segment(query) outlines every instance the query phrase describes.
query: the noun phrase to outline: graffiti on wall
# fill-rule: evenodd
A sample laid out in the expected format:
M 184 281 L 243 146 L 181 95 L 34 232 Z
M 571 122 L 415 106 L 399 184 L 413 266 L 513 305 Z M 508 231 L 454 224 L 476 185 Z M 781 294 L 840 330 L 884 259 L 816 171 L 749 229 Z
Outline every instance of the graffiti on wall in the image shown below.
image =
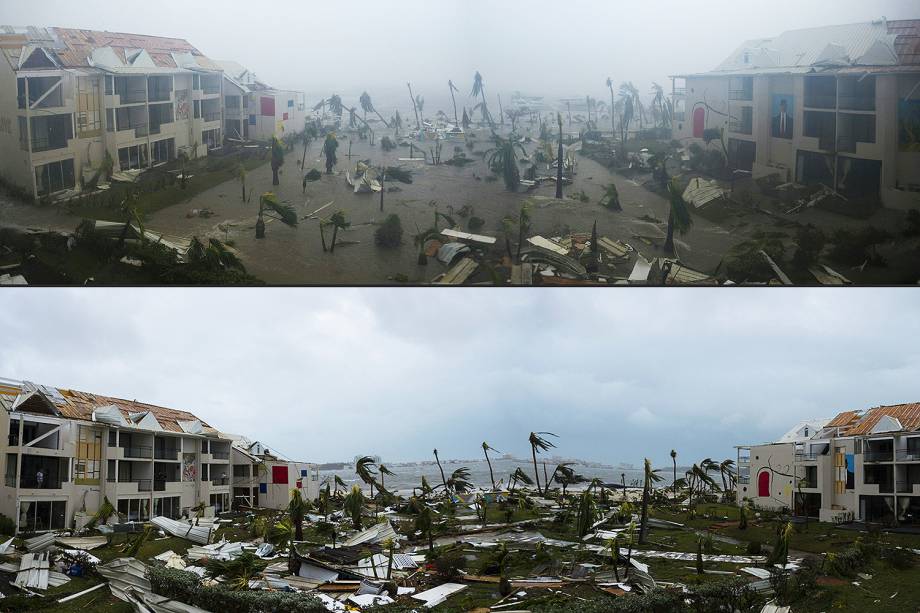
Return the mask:
M 176 119 L 180 121 L 189 119 L 190 110 L 189 99 L 189 90 L 185 89 L 176 91 Z
M 195 463 L 195 453 L 187 453 L 183 454 L 182 477 L 182 481 L 187 482 L 192 482 L 197 480 L 197 473 L 198 475 L 197 467 Z

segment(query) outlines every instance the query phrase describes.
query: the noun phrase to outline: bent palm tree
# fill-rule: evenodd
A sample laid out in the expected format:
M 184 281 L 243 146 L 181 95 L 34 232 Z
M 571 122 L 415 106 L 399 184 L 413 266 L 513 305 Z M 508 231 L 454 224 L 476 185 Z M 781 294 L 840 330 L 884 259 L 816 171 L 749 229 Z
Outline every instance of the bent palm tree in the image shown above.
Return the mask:
M 371 497 L 373 497 L 373 488 L 376 483 L 376 478 L 377 474 L 376 463 L 371 456 L 364 456 L 355 461 L 355 473 L 361 481 L 370 486 Z
M 647 523 L 648 519 L 648 507 L 652 489 L 654 483 L 662 480 L 662 477 L 658 474 L 659 470 L 653 470 L 650 460 L 646 458 L 644 464 L 644 484 L 642 498 L 642 504 L 641 519 L 639 535 L 639 543 L 644 544 L 646 540 L 648 529 Z
M 439 458 L 437 449 L 434 449 L 433 451 L 436 461 L 438 467 L 442 478 L 442 483 L 446 491 L 448 488 L 447 481 L 442 467 Z
M 536 456 L 538 452 L 546 451 L 556 446 L 551 442 L 544 438 L 545 435 L 556 437 L 558 436 L 550 432 L 531 432 L 529 436 L 529 443 L 532 449 L 533 465 L 536 478 L 536 486 L 539 494 L 544 493 L 541 489 L 537 465 Z
M 526 156 L 526 151 L 522 144 L 511 139 L 504 139 L 496 135 L 494 138 L 495 146 L 486 152 L 486 160 L 489 167 L 494 173 L 502 175 L 507 191 L 515 191 L 520 183 L 520 172 L 518 163 L 517 152 L 520 151 L 522 155 Z
M 488 110 L 484 90 L 484 85 L 482 77 L 480 73 L 477 70 L 474 76 L 474 82 L 471 94 L 472 98 L 481 97 L 481 103 L 477 107 L 481 108 L 483 118 L 489 125 L 494 130 L 494 123 Z
M 557 176 L 555 196 L 556 199 L 563 199 L 563 194 L 562 185 L 564 161 L 563 156 L 562 129 L 562 118 L 561 113 L 557 113 L 557 117 L 559 136 L 557 159 Z
M 518 467 L 512 474 L 509 479 L 511 486 L 508 493 L 513 493 L 516 485 L 519 481 L 527 485 L 533 485 L 534 483 L 532 479 L 525 473 L 521 467 Z
M 264 238 L 265 234 L 265 223 L 263 218 L 266 216 L 279 221 L 291 227 L 296 227 L 298 223 L 297 214 L 292 206 L 280 203 L 274 193 L 270 192 L 266 192 L 260 198 L 260 202 L 258 218 L 256 224 L 256 239 Z
M 490 474 L 490 481 L 494 490 L 495 484 L 493 471 L 489 456 L 487 451 L 491 450 L 497 453 L 501 453 L 495 449 L 489 446 L 487 442 L 483 442 L 482 447 L 488 466 Z
M 669 212 L 667 232 L 667 237 L 663 249 L 666 253 L 674 255 L 674 234 L 675 230 L 682 236 L 692 227 L 693 223 L 689 208 L 684 200 L 679 185 L 678 180 L 675 176 L 668 184 L 669 200 L 670 205 Z
M 453 84 L 452 80 L 449 80 L 448 84 L 451 95 L 453 106 L 454 115 L 455 121 L 455 125 L 459 124 L 459 121 L 457 111 L 457 107 L 454 92 L 459 93 L 459 89 Z
M 345 499 L 343 508 L 346 513 L 352 520 L 353 525 L 356 530 L 361 530 L 361 518 L 364 501 L 363 491 L 355 484 L 352 489 Z
M 672 460 L 673 468 L 673 480 L 672 485 L 674 493 L 674 498 L 676 501 L 677 495 L 677 487 L 676 466 L 676 462 L 677 452 L 673 448 L 670 452 L 670 456 Z
M 460 494 L 466 493 L 472 489 L 472 483 L 470 480 L 470 472 L 468 468 L 464 467 L 460 467 L 453 472 L 451 476 L 447 481 L 448 488 L 455 493 Z
M 296 488 L 292 488 L 290 492 L 290 499 L 288 507 L 288 513 L 295 532 L 294 541 L 303 541 L 303 520 L 308 508 L 306 501 L 302 497 L 300 489 Z

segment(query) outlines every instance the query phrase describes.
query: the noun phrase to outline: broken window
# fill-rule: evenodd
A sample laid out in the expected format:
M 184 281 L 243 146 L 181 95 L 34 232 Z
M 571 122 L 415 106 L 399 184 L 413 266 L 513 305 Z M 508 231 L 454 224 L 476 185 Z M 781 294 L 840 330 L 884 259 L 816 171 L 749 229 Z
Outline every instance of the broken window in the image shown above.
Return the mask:
M 38 116 L 31 118 L 31 144 L 33 153 L 66 148 L 69 140 L 73 139 L 73 120 L 71 114 L 52 115 Z
M 149 499 L 123 499 L 118 499 L 117 510 L 120 515 L 127 518 L 127 521 L 147 521 L 150 519 L 149 512 Z
M 152 143 L 151 149 L 151 153 L 153 164 L 163 164 L 175 158 L 175 139 L 169 138 Z
M 132 169 L 141 169 L 147 167 L 147 145 L 143 143 L 138 145 L 123 148 L 119 149 L 119 164 L 122 171 Z
M 169 124 L 174 122 L 174 108 L 172 104 L 168 103 L 164 104 L 149 105 L 149 116 L 150 134 L 159 134 L 161 126 L 165 124 Z
M 752 171 L 754 162 L 756 157 L 756 143 L 749 141 L 739 139 L 729 138 L 727 146 L 729 158 L 732 166 L 740 170 Z
M 74 162 L 72 158 L 39 166 L 35 169 L 37 189 L 38 196 L 45 196 L 68 189 L 73 189 L 75 185 Z
M 807 137 L 816 138 L 819 140 L 819 148 L 825 150 L 833 150 L 836 137 L 836 117 L 833 112 L 805 111 L 804 114 L 803 135 Z
M 838 178 L 837 189 L 848 198 L 870 197 L 879 195 L 881 178 L 881 161 L 844 157 L 840 156 L 838 160 Z
M 839 108 L 843 110 L 875 111 L 876 83 L 874 76 L 864 75 L 860 77 L 845 77 L 840 79 L 839 84 Z
M 17 454 L 6 454 L 5 481 L 5 485 L 8 487 L 16 487 L 17 471 Z
M 21 459 L 21 472 L 19 476 L 19 487 L 27 489 L 60 489 L 63 483 L 68 480 L 69 459 L 27 454 L 22 454 Z
M 214 507 L 216 513 L 221 513 L 230 510 L 229 501 L 230 496 L 227 492 L 223 494 L 210 494 L 210 506 Z
M 162 498 L 158 498 L 154 500 L 154 516 L 164 516 L 173 519 L 178 519 L 181 514 L 181 502 L 180 497 L 166 497 Z
M 837 84 L 836 77 L 830 76 L 814 76 L 805 78 L 804 87 L 805 85 L 804 107 L 817 108 L 832 109 L 836 108 L 837 100 Z
M 869 114 L 848 114 L 842 113 L 839 115 L 840 129 L 840 133 L 838 141 L 838 150 L 842 152 L 856 153 L 857 148 L 857 143 L 875 143 L 876 139 L 876 120 L 875 115 Z
M 730 132 L 749 135 L 752 134 L 753 120 L 753 108 L 749 106 L 744 106 L 736 110 L 730 120 L 729 127 Z
M 78 86 L 77 97 L 77 110 L 76 117 L 78 134 L 82 137 L 89 137 L 101 134 L 102 121 L 101 112 L 102 104 L 99 78 L 80 78 L 76 81 Z
M 172 77 L 168 76 L 152 76 L 148 78 L 148 102 L 158 102 L 169 101 L 172 94 L 173 84 Z
M 818 153 L 803 151 L 798 151 L 796 172 L 797 180 L 806 185 L 812 185 L 823 184 L 830 187 L 834 184 L 834 174 L 833 157 L 828 155 Z
M 220 147 L 220 129 L 212 129 L 210 130 L 206 130 L 202 132 L 202 144 L 206 145 L 209 151 Z
M 77 452 L 74 467 L 74 482 L 78 485 L 98 485 L 100 481 L 102 448 L 102 432 L 98 429 L 80 426 L 78 430 Z
M 66 501 L 60 500 L 46 501 L 24 501 L 19 504 L 19 531 L 24 532 L 33 532 L 64 529 L 66 516 Z

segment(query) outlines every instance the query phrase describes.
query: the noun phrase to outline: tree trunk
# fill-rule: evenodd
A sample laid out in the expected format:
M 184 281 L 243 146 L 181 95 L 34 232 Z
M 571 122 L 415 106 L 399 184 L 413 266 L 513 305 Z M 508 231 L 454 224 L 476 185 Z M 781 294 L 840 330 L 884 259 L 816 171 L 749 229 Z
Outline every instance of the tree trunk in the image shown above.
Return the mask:
M 327 252 L 327 249 L 324 236 L 324 225 L 322 221 L 320 221 L 319 226 L 321 236 L 321 240 L 323 252 Z
M 445 475 L 442 467 L 439 460 L 437 453 L 435 453 L 436 460 L 442 479 L 442 483 L 444 487 L 446 493 L 448 490 Z
M 421 126 L 419 117 L 419 113 L 415 98 L 412 91 L 411 87 L 411 83 L 407 83 L 408 88 L 410 93 L 410 97 L 412 101 L 413 107 L 415 114 L 418 128 L 421 132 Z
M 532 444 L 532 452 L 534 469 L 535 473 L 536 483 L 538 494 L 542 494 L 541 487 L 540 489 L 539 473 L 536 460 L 536 455 L 535 448 Z
M 667 235 L 665 243 L 663 247 L 664 252 L 670 255 L 674 255 L 674 226 L 673 209 L 669 214 L 668 218 Z
M 563 165 L 564 167 L 563 153 L 562 134 L 561 123 L 560 121 L 558 150 L 557 157 L 557 176 L 555 198 L 558 199 L 563 199 Z
M 272 164 L 273 186 L 277 186 L 280 184 L 278 172 L 278 167 L 273 164 Z
M 495 484 L 493 470 L 489 458 L 487 450 L 484 450 L 484 452 L 487 462 L 490 474 L 490 481 L 492 485 L 492 489 L 494 490 L 495 488 Z
M 642 508 L 641 513 L 639 537 L 639 543 L 643 544 L 646 542 L 647 532 L 648 510 L 649 498 L 649 485 L 647 477 L 643 491 Z
M 339 227 L 338 225 L 335 225 L 330 249 L 330 253 L 334 253 L 334 249 L 336 244 L 337 234 Z
M 672 458 L 673 468 L 673 475 L 672 488 L 674 492 L 674 498 L 676 502 L 677 495 L 676 474 L 676 458 Z
M 242 202 L 245 203 L 246 201 L 246 187 L 245 180 L 243 180 L 241 184 L 241 194 Z
M 451 95 L 452 99 L 454 113 L 455 119 L 455 125 L 459 125 L 459 121 L 457 111 L 456 103 L 453 88 L 450 88 Z
M 265 224 L 261 216 L 257 219 L 256 226 L 255 225 L 256 235 L 256 239 L 264 239 L 265 235 Z

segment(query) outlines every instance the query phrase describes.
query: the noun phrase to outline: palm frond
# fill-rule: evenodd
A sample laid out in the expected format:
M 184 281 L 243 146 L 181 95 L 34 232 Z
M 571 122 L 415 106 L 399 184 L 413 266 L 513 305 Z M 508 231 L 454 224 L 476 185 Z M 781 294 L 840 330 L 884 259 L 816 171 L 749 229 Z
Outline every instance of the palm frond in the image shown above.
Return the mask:
M 550 432 L 531 432 L 530 434 L 529 441 L 531 445 L 537 452 L 546 451 L 556 446 L 550 441 L 543 437 L 548 436 L 559 437 L 555 434 Z

